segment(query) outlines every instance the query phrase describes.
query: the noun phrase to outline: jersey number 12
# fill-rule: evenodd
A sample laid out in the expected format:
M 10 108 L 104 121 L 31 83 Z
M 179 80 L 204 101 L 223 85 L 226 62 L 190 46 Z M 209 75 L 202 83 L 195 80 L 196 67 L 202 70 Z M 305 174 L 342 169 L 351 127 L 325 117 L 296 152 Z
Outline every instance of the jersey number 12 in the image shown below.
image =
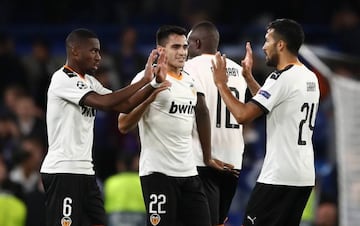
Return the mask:
M 216 122 L 216 126 L 217 128 L 221 128 L 221 115 L 222 99 L 219 92 L 218 93 L 217 103 Z M 230 123 L 230 119 L 231 113 L 225 105 L 225 128 L 233 128 L 237 129 L 239 128 L 239 124 L 236 124 Z M 239 98 L 239 91 L 234 87 L 229 87 L 231 91 L 238 100 Z

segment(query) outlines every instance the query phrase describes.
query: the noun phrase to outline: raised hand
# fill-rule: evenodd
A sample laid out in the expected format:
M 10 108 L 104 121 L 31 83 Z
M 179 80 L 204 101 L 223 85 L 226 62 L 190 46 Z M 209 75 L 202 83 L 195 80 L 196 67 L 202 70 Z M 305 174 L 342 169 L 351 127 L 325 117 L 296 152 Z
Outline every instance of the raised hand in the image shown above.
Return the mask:
M 226 84 L 228 80 L 228 77 L 226 73 L 226 58 L 225 54 L 221 55 L 220 51 L 215 54 L 215 62 L 213 59 L 211 60 L 212 66 L 214 68 L 212 68 L 214 83 L 217 85 L 222 84 Z
M 166 76 L 168 71 L 167 62 L 167 58 L 164 49 L 160 49 L 158 52 L 159 56 L 158 58 L 156 67 L 154 67 L 154 72 L 153 72 L 156 78 L 156 82 L 159 83 L 161 83 L 165 81 L 166 80 Z
M 245 57 L 241 62 L 241 66 L 243 67 L 242 74 L 243 75 L 245 79 L 253 77 L 252 76 L 253 59 L 253 55 L 251 46 L 250 42 L 247 42 L 246 45 L 246 53 Z
M 153 49 L 150 54 L 147 60 L 146 67 L 145 65 L 145 70 L 143 79 L 144 79 L 146 83 L 150 82 L 153 79 L 154 75 L 154 70 L 153 63 L 156 59 L 158 56 L 158 51 L 155 49 Z

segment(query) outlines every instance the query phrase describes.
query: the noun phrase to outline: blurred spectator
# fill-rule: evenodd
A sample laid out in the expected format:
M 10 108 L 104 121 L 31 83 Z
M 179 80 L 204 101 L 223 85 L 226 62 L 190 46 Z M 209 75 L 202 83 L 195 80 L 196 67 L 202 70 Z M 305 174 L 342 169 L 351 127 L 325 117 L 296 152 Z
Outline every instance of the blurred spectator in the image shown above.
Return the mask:
M 314 225 L 317 226 L 334 226 L 338 225 L 337 220 L 337 207 L 334 203 L 328 202 L 323 202 L 325 203 L 320 203 L 318 207 L 316 212 L 315 223 Z
M 116 173 L 115 162 L 116 164 L 116 151 L 120 144 L 119 141 L 119 134 L 116 123 L 118 114 L 116 112 L 97 110 L 94 125 L 94 153 L 93 151 L 95 165 L 98 178 L 103 181 L 109 176 Z M 111 68 L 102 64 L 95 73 L 94 76 L 104 87 L 109 88 L 111 87 L 111 83 L 110 78 Z
M 95 166 L 97 170 L 97 175 L 101 181 L 104 181 L 107 177 L 116 173 L 117 171 L 115 166 L 116 164 L 116 157 L 119 147 L 123 150 L 139 150 L 138 139 L 136 131 L 129 132 L 128 134 L 120 134 L 118 130 L 116 122 L 117 122 L 118 114 L 117 112 L 108 112 L 97 110 L 96 113 L 94 128 L 94 158 Z M 111 82 L 110 73 L 112 72 L 110 67 L 104 65 L 99 67 L 94 76 L 103 86 L 108 88 L 111 86 Z
M 2 75 L 0 77 L 0 90 L 2 90 L 9 85 L 16 84 L 20 85 L 24 87 L 28 87 L 27 75 L 24 67 L 18 56 L 15 53 L 14 45 L 14 41 L 10 37 L 5 34 L 0 34 L 0 66 Z
M 56 62 L 54 57 L 50 53 L 50 49 L 49 43 L 42 39 L 36 39 L 32 44 L 31 53 L 23 57 L 23 62 L 27 71 L 28 78 L 30 91 L 32 95 L 35 99 L 36 104 L 45 110 L 47 88 L 50 82 L 51 76 L 53 72 L 57 70 L 58 67 L 62 65 L 63 62 Z
M 0 116 L 0 154 L 4 160 L 8 168 L 12 166 L 13 162 L 13 153 L 17 146 L 20 138 L 20 133 L 19 129 L 17 125 L 13 119 L 7 116 Z
M 137 48 L 137 32 L 135 28 L 131 27 L 127 27 L 123 31 L 119 37 L 119 48 L 117 52 L 113 56 L 115 68 L 121 82 L 121 87 L 129 84 L 137 72 L 142 70 L 145 67 L 146 59 L 139 51 Z
M 116 71 L 116 68 L 112 52 L 108 51 L 110 50 L 105 47 L 101 47 L 101 63 L 98 69 L 94 75 L 98 80 L 101 80 L 105 83 L 102 85 L 111 90 L 116 90 L 122 88 L 121 81 L 120 82 L 121 79 L 119 75 Z
M 17 185 L 18 184 L 12 182 L 8 179 L 7 168 L 3 159 L 0 154 L 0 226 L 25 226 L 26 214 L 26 208 L 24 202 L 18 197 L 22 197 L 21 186 Z
M 101 65 L 103 66 L 99 66 L 99 67 L 96 71 L 94 75 L 95 78 L 106 88 L 111 89 L 111 80 L 109 75 L 111 71 L 111 68 L 107 65 Z
M 2 99 L 0 107 L 0 111 L 1 115 L 9 116 L 13 118 L 15 118 L 15 112 L 16 104 L 19 98 L 26 95 L 26 90 L 21 86 L 17 84 L 13 84 L 4 88 L 3 92 L 2 93 Z
M 14 168 L 10 171 L 10 176 L 11 181 L 20 184 L 24 193 L 24 199 L 27 209 L 26 222 L 26 226 L 45 226 L 45 195 L 40 178 L 40 172 L 39 174 L 40 165 L 44 155 L 45 147 L 41 140 L 35 137 L 28 137 L 23 139 L 22 140 L 18 151 L 14 156 L 16 164 Z
M 345 5 L 339 9 L 334 15 L 332 19 L 332 26 L 336 36 L 336 40 L 339 44 L 340 50 L 358 57 L 360 56 L 360 43 L 354 40 L 360 40 L 360 19 L 359 15 L 355 10 L 355 9 L 350 6 Z
M 108 178 L 105 182 L 104 186 L 105 200 L 104 198 L 105 209 L 108 215 L 108 220 L 109 226 L 141 226 L 145 225 L 145 217 L 146 219 L 145 209 L 138 172 L 138 167 L 139 155 L 131 152 L 124 152 L 117 158 L 117 167 L 118 173 Z
M 8 168 L 6 164 L 2 155 L 0 153 L 0 193 L 5 193 L 13 195 L 17 197 L 18 199 L 22 200 L 24 199 L 24 195 L 23 190 L 21 185 L 17 183 L 10 180 L 9 177 L 8 172 Z
M 45 148 L 41 140 L 34 138 L 30 137 L 28 138 L 24 138 L 21 143 L 20 148 L 15 155 L 15 162 L 17 163 L 14 168 L 10 172 L 10 179 L 14 182 L 21 184 L 25 193 L 28 193 L 38 189 L 38 185 L 40 180 L 40 175 L 39 171 L 40 167 L 44 154 L 44 150 Z
M 24 96 L 19 98 L 16 104 L 15 109 L 16 121 L 22 137 L 30 136 L 37 137 L 46 143 L 47 138 L 46 135 L 46 127 L 44 118 L 42 110 L 37 107 L 34 102 L 33 98 L 30 96 Z

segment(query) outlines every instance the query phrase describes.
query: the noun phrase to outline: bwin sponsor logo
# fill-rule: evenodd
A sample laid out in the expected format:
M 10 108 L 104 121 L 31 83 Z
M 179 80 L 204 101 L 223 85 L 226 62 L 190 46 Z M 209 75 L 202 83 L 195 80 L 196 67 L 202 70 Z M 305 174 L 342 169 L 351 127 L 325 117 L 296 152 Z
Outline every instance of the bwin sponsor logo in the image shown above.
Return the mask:
M 194 106 L 191 101 L 190 101 L 188 105 L 184 104 L 176 104 L 175 101 L 172 101 L 171 106 L 169 112 L 171 114 L 178 113 L 176 112 L 183 114 L 193 114 L 195 108 L 195 104 Z

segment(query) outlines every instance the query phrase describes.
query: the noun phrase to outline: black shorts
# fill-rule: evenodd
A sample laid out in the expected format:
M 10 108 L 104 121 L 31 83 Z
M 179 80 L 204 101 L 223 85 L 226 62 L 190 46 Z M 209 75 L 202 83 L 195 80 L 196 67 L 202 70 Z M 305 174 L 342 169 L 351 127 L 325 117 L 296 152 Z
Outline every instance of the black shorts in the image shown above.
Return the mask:
M 105 225 L 106 218 L 103 200 L 94 175 L 68 174 L 42 174 L 42 181 L 45 189 L 46 197 L 45 203 L 46 207 L 46 226 L 63 225 L 61 226 L 68 225 L 84 226 L 95 225 Z
M 206 196 L 204 192 L 202 182 L 198 176 L 184 177 L 170 177 L 160 173 L 154 173 L 149 175 L 140 177 L 147 214 L 147 225 L 152 226 L 156 225 L 159 226 L 209 226 L 210 224 L 209 208 Z
M 250 197 L 243 220 L 243 226 L 293 226 L 297 226 L 299 225 L 304 208 L 312 190 L 312 186 L 301 187 L 295 186 L 275 185 L 259 183 L 256 183 L 255 187 Z
M 205 192 L 207 196 L 209 204 L 211 220 L 212 225 L 224 224 L 225 219 L 226 220 L 231 203 L 236 191 L 238 183 L 238 178 L 231 173 L 226 171 L 221 171 L 214 169 L 210 167 L 198 167 L 198 172 L 201 179 L 203 183 Z

